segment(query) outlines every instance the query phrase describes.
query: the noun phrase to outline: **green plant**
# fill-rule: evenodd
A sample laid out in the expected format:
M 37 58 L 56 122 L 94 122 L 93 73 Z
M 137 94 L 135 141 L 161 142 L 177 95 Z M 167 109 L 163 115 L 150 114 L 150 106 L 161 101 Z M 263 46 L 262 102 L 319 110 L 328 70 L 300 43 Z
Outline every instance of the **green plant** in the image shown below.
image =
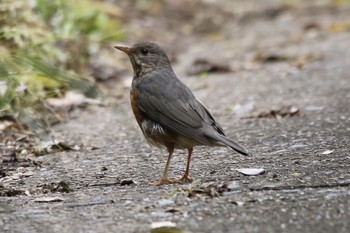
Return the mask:
M 11 115 L 17 118 L 21 122 L 28 125 L 28 117 L 33 122 L 40 122 L 45 119 L 47 110 L 44 103 L 46 98 L 60 96 L 70 89 L 77 89 L 91 97 L 96 96 L 96 89 L 92 78 L 87 75 L 91 50 L 102 49 L 109 40 L 123 40 L 123 35 L 115 17 L 110 12 L 111 6 L 99 1 L 89 0 L 79 0 L 75 1 L 65 0 L 35 0 L 31 1 L 23 0 L 1 0 L 0 5 L 0 115 Z

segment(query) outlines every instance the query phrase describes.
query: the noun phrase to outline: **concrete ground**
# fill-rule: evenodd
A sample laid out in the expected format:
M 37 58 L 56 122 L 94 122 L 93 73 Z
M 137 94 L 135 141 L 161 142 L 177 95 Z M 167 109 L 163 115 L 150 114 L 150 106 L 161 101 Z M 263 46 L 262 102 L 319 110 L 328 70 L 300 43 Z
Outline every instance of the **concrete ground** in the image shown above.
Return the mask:
M 152 223 L 167 221 L 174 222 L 181 231 L 198 232 L 345 232 L 349 232 L 350 226 L 350 81 L 349 73 L 350 55 L 350 31 L 331 28 L 349 22 L 349 7 L 341 7 L 334 10 L 306 7 L 287 9 L 274 18 L 250 18 L 225 24 L 220 38 L 210 41 L 207 37 L 190 44 L 179 52 L 173 64 L 177 74 L 209 108 L 228 136 L 246 147 L 253 156 L 244 157 L 227 148 L 216 148 L 202 147 L 195 148 L 191 168 L 191 174 L 195 181 L 190 184 L 167 185 L 156 187 L 147 184 L 159 178 L 165 165 L 167 152 L 148 145 L 143 138 L 130 109 L 126 81 L 116 83 L 106 106 L 91 106 L 86 109 L 75 111 L 74 118 L 53 128 L 55 137 L 77 145 L 84 144 L 83 150 L 58 152 L 34 158 L 41 165 L 21 168 L 22 175 L 6 177 L 1 180 L 1 185 L 24 191 L 19 195 L 0 197 L 0 232 L 149 232 Z M 199 58 L 205 58 L 214 62 L 222 62 L 231 67 L 232 72 L 188 76 L 187 72 L 193 61 Z M 171 164 L 171 175 L 180 176 L 185 168 L 186 152 L 177 150 Z M 266 173 L 254 176 L 245 176 L 235 170 L 239 168 L 262 168 Z M 122 53 L 114 53 L 119 62 L 128 70 L 127 76 L 131 76 L 131 66 Z M 283 106 L 291 106 L 300 112 L 293 115 L 290 110 L 285 117 L 280 116 Z

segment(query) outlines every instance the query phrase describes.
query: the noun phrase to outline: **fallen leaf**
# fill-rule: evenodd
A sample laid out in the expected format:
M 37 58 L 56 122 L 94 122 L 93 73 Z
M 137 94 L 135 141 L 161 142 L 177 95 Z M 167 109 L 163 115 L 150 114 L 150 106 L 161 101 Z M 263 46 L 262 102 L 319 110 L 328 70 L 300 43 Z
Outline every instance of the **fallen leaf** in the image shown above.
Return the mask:
M 14 131 L 25 132 L 25 130 L 23 126 L 17 119 L 10 115 L 3 115 L 1 116 L 0 117 L 0 131 Z
M 212 198 L 230 194 L 234 193 L 240 190 L 241 188 L 240 183 L 235 181 L 230 181 L 232 182 L 209 182 L 192 185 L 194 184 L 192 184 L 181 189 L 187 193 L 188 197 L 195 197 L 199 195 L 207 196 Z
M 0 124 L 0 131 L 4 131 L 5 130 L 11 126 L 14 125 L 14 122 L 10 121 L 1 121 Z
M 240 168 L 242 169 L 237 169 L 235 170 L 244 175 L 250 176 L 253 176 L 260 175 L 265 173 L 265 170 L 261 168 Z
M 169 221 L 165 221 L 163 222 L 153 222 L 151 225 L 151 233 L 185 233 L 182 230 L 177 227 L 175 223 Z
M 69 91 L 61 98 L 50 98 L 46 100 L 46 102 L 49 106 L 58 110 L 59 109 L 71 109 L 71 108 L 84 106 L 89 104 L 98 105 L 102 105 L 102 102 L 98 100 L 94 99 L 88 98 L 84 95 L 81 93 L 74 91 Z
M 327 155 L 333 153 L 334 150 L 327 150 L 321 153 L 323 155 Z
M 135 182 L 133 180 L 129 179 L 124 179 L 126 180 L 121 180 L 120 185 L 123 186 L 135 184 Z
M 187 72 L 188 75 L 198 75 L 208 73 L 222 73 L 231 72 L 232 70 L 229 66 L 229 65 L 219 63 L 208 60 L 203 58 L 198 58 L 200 59 L 195 60 L 188 71 Z
M 74 191 L 69 185 L 66 181 L 61 181 L 57 183 L 55 182 L 53 182 L 49 184 L 46 184 L 42 185 L 43 194 L 44 193 L 53 193 L 57 192 L 64 193 L 69 193 Z
M 321 28 L 322 28 L 320 24 L 316 22 L 312 22 L 305 24 L 303 27 L 303 28 L 305 31 L 312 30 L 321 30 Z
M 64 151 L 69 151 L 73 150 L 74 151 L 78 151 L 82 150 L 83 146 L 83 145 L 70 144 L 66 142 L 62 141 L 45 141 L 41 143 L 41 145 L 35 148 L 34 147 L 33 153 L 37 156 L 39 156 L 55 152 Z
M 253 60 L 254 62 L 265 63 L 283 62 L 286 61 L 291 60 L 291 57 L 290 57 L 283 55 L 275 53 L 266 53 L 260 52 L 256 54 Z
M 345 5 L 349 3 L 349 0 L 332 0 L 331 2 L 335 4 L 336 5 L 340 6 Z
M 64 201 L 64 199 L 60 197 L 42 197 L 34 199 L 34 202 L 60 202 Z
M 288 106 L 284 106 L 279 109 L 275 110 L 274 109 L 269 111 L 262 112 L 257 115 L 248 116 L 242 117 L 242 119 L 257 118 L 271 118 L 280 119 L 286 117 L 291 117 L 298 116 L 302 113 L 301 112 L 300 108 L 294 105 L 290 105 Z
M 33 175 L 34 174 L 33 171 L 26 171 L 26 172 L 18 174 L 20 177 L 29 177 Z
M 231 201 L 229 202 L 238 206 L 243 206 L 245 203 L 246 202 L 240 201 Z
M 172 214 L 176 213 L 179 214 L 184 212 L 179 208 L 171 208 L 164 211 L 167 213 L 174 213 Z
M 0 197 L 6 196 L 7 197 L 11 197 L 16 196 L 25 195 L 25 191 L 23 190 L 14 189 L 10 188 L 6 188 L 2 186 L 0 186 Z
M 329 31 L 333 33 L 338 33 L 343 32 L 350 31 L 350 22 L 336 22 L 338 23 L 334 23 L 329 26 Z
M 161 222 L 155 222 L 151 223 L 151 227 L 152 229 L 156 228 L 165 227 L 176 227 L 176 224 L 172 222 L 168 221 L 163 221 Z
M 321 55 L 310 52 L 309 53 L 298 55 L 300 54 L 294 55 L 283 55 L 278 53 L 260 52 L 261 53 L 257 53 L 253 59 L 253 62 L 262 63 L 266 63 L 287 62 L 292 62 L 290 63 L 299 69 L 300 69 L 304 67 L 306 63 L 319 60 L 323 57 Z
M 52 189 L 54 190 L 51 191 L 57 192 L 61 192 L 68 193 L 73 192 L 73 190 L 69 185 L 68 183 L 64 181 L 60 181 L 56 187 Z

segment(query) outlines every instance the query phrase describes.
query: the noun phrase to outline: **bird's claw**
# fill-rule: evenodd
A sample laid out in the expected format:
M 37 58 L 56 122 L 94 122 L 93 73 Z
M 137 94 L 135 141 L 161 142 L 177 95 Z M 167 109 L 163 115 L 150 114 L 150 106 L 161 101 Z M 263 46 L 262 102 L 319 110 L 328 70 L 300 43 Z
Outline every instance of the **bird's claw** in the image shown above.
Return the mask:
M 183 176 L 183 177 L 177 179 L 173 179 L 177 182 L 175 183 L 189 183 L 193 181 L 193 179 L 191 177 L 187 176 Z
M 154 186 L 158 186 L 166 184 L 184 183 L 188 183 L 193 181 L 194 180 L 190 177 L 188 176 L 184 176 L 180 178 L 162 178 L 158 181 L 150 183 L 150 185 Z

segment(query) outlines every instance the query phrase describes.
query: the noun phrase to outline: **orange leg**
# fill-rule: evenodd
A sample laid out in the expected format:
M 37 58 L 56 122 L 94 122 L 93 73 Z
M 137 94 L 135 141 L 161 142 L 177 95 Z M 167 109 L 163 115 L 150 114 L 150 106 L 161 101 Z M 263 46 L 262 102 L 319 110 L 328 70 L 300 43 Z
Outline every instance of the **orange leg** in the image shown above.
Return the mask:
M 191 182 L 194 180 L 189 176 L 190 164 L 191 158 L 193 150 L 193 146 L 192 148 L 188 148 L 188 156 L 186 168 L 185 173 L 180 179 L 175 180 L 173 181 L 180 182 Z
M 178 179 L 174 178 L 168 178 L 168 171 L 169 167 L 173 152 L 174 152 L 174 146 L 168 148 L 169 153 L 167 161 L 163 174 L 162 178 L 159 181 L 151 183 L 151 185 L 158 186 L 165 184 L 184 183 L 193 181 L 193 179 L 189 176 L 190 164 L 193 148 L 188 148 L 188 156 L 186 168 L 185 173 L 182 177 Z
M 151 183 L 151 185 L 158 186 L 165 184 L 177 183 L 173 180 L 168 178 L 168 171 L 170 163 L 174 150 L 174 146 L 169 146 L 168 149 L 169 154 L 168 157 L 167 161 L 163 174 L 162 178 L 158 181 Z

